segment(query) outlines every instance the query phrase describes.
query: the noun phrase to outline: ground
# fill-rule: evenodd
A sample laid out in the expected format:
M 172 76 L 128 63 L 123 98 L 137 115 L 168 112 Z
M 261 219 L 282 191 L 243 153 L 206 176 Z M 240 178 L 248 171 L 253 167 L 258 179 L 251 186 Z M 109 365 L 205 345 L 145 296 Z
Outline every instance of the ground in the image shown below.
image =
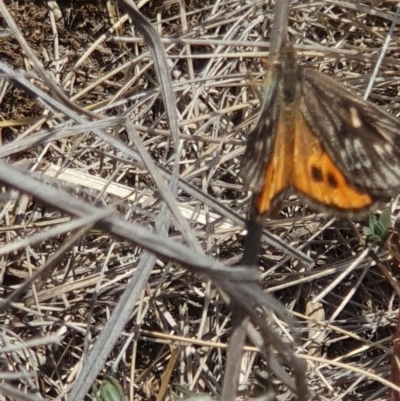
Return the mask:
M 1 120 L 0 177 L 2 184 L 0 284 L 1 400 L 38 399 L 93 399 L 92 383 L 109 384 L 106 377 L 112 376 L 120 383 L 127 400 L 157 400 L 187 397 L 190 391 L 219 397 L 228 363 L 226 349 L 232 333 L 232 317 L 245 309 L 265 343 L 261 353 L 254 347 L 263 344 L 251 330 L 241 362 L 239 396 L 243 398 L 272 394 L 278 399 L 293 399 L 305 380 L 314 400 L 389 400 L 391 382 L 399 386 L 396 359 L 392 359 L 392 337 L 396 332 L 399 309 L 396 288 L 398 271 L 397 200 L 369 213 L 378 219 L 384 209 L 391 218 L 381 221 L 387 230 L 380 230 L 377 223 L 366 216 L 334 217 L 329 211 L 317 214 L 312 206 L 295 192 L 287 192 L 275 217 L 265 220 L 265 235 L 260 254 L 257 285 L 246 279 L 246 269 L 239 269 L 245 238 L 245 222 L 251 198 L 239 175 L 247 137 L 254 126 L 262 97 L 272 27 L 273 7 L 269 2 L 221 1 L 157 1 L 136 3 L 162 40 L 161 48 L 144 42 L 142 27 L 127 18 L 124 10 L 113 1 L 61 1 L 38 2 L 14 0 L 1 4 L 0 15 Z M 396 11 L 396 2 L 302 2 L 292 4 L 288 29 L 301 64 L 328 75 L 363 97 L 382 50 L 385 54 L 368 99 L 395 116 L 399 113 L 399 71 L 398 23 L 389 42 L 385 43 Z M 279 363 L 295 382 L 292 388 L 278 368 Z M 166 56 L 168 67 L 160 72 L 154 67 Z M 228 298 L 234 301 L 235 309 L 228 308 Z M 180 129 L 173 129 L 173 118 L 177 119 Z M 163 93 L 162 84 L 173 84 Z M 8 24 L 15 22 L 18 32 Z

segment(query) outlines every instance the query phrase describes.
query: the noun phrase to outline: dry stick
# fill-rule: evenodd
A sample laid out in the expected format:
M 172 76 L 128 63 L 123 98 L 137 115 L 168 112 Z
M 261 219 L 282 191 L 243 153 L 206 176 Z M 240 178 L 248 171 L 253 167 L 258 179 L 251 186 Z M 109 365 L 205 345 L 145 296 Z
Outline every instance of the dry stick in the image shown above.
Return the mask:
M 84 369 L 86 373 L 80 375 L 67 399 L 77 401 L 83 399 L 91 384 L 100 370 L 118 338 L 119 334 L 129 319 L 157 259 L 154 255 L 144 253 L 141 258 L 137 272 L 130 282 L 106 326 L 100 335 L 86 362 Z M 170 79 L 169 71 L 164 49 L 157 33 L 150 23 L 138 10 L 133 2 L 129 0 L 120 0 L 136 27 L 142 35 L 152 54 L 157 77 L 162 91 L 167 117 L 175 145 L 178 145 L 178 126 L 175 105 L 175 98 Z M 156 221 L 156 227 L 160 233 L 165 235 L 171 220 L 171 214 L 164 203 L 160 214 Z M 170 190 L 175 193 L 178 187 L 178 157 L 176 157 L 174 168 L 169 185 Z
M 394 335 L 392 340 L 393 344 L 393 352 L 391 364 L 391 380 L 396 386 L 400 386 L 400 309 L 398 314 L 396 331 Z M 400 393 L 392 388 L 391 391 L 391 401 L 400 401 Z
M 7 385 L 9 384 L 0 383 L 0 393 L 2 396 L 6 396 L 10 399 L 18 400 L 23 401 L 43 401 L 42 397 L 35 396 L 31 394 L 27 394 L 23 391 L 19 390 L 13 386 Z
M 96 221 L 112 213 L 112 208 L 109 211 L 105 210 L 97 214 L 77 219 L 74 223 L 80 226 L 62 246 L 50 257 L 45 266 L 37 271 L 0 304 L 0 313 L 4 313 L 11 305 L 11 303 L 17 301 L 22 294 L 40 277 L 44 283 L 44 278 L 50 275 L 54 267 L 56 267 L 60 262 L 61 258 L 65 255 L 68 250 L 72 248 L 76 243 L 93 225 Z
M 395 334 L 393 336 L 393 352 L 391 364 L 391 380 L 395 385 L 399 386 L 400 380 L 400 312 L 397 321 L 397 326 Z M 387 37 L 378 62 L 375 68 L 372 79 L 370 81 L 364 97 L 365 100 L 368 96 L 370 91 L 377 74 L 377 72 L 380 66 L 380 62 L 382 61 L 393 32 L 400 11 L 400 7 L 398 7 L 396 13 L 395 18 L 392 23 L 389 34 Z M 400 292 L 398 283 L 389 275 L 383 265 L 379 261 L 374 252 L 373 256 L 381 270 L 383 271 L 385 275 L 389 280 L 399 296 Z M 400 401 L 400 393 L 392 389 L 391 390 L 391 399 L 394 401 Z
M 181 228 L 187 235 L 193 248 L 200 252 L 202 248 L 197 239 L 193 231 L 179 210 L 174 197 L 175 193 L 168 191 L 167 186 L 160 174 L 157 173 L 157 168 L 146 149 L 140 137 L 137 133 L 132 123 L 129 119 L 126 119 L 126 129 L 129 136 L 133 141 L 145 164 L 162 196 L 165 197 L 165 201 L 170 204 L 170 209 L 176 220 L 180 221 Z
M 378 60 L 376 64 L 371 78 L 369 81 L 368 86 L 365 93 L 363 97 L 364 100 L 368 100 L 367 99 L 371 91 L 376 79 L 379 70 L 381 66 L 390 42 L 392 39 L 393 33 L 396 26 L 397 22 L 400 12 L 400 3 L 397 8 L 396 13 L 392 22 L 388 35 L 387 35 Z
M 174 142 L 175 148 L 178 149 L 179 145 L 179 139 L 177 134 L 179 131 L 176 109 L 176 101 L 171 81 L 169 69 L 164 47 L 157 32 L 147 19 L 139 12 L 135 4 L 132 0 L 119 0 L 119 2 L 124 8 L 134 23 L 136 29 L 140 32 L 149 48 L 153 61 L 156 75 L 159 79 L 159 82 L 164 101 L 164 105 L 169 126 Z
M 95 377 L 104 364 L 106 358 L 117 340 L 122 329 L 131 315 L 142 290 L 152 270 L 156 257 L 144 254 L 133 278 L 132 278 L 106 326 L 102 331 L 94 347 L 85 362 L 84 369 L 80 374 L 74 384 L 68 399 L 76 401 L 83 399 Z M 203 265 L 206 269 L 218 265 L 212 259 L 165 238 L 154 234 L 139 226 L 134 228 L 119 216 L 113 214 L 100 220 L 96 225 L 108 232 L 112 232 L 140 244 L 150 250 L 156 251 L 159 255 L 163 254 L 168 259 L 174 259 L 173 255 L 178 256 L 175 251 L 187 251 L 186 255 L 179 257 L 181 263 L 191 265 L 190 259 L 197 266 L 202 259 L 207 262 Z M 12 186 L 25 191 L 47 203 L 64 210 L 73 215 L 80 216 L 95 214 L 99 209 L 84 203 L 65 193 L 60 200 L 59 191 L 35 180 L 27 174 L 24 174 L 0 159 L 0 176 L 2 180 Z M 221 264 L 220 275 L 215 268 L 207 271 L 215 279 L 221 278 L 230 279 L 240 272 L 242 273 L 241 280 L 249 280 L 249 274 L 241 269 L 234 271 L 226 269 Z M 166 211 L 160 214 L 160 220 L 165 220 Z M 173 248 L 168 251 L 165 247 L 168 243 Z M 141 236 L 140 233 L 144 234 L 146 231 L 147 235 Z
M 0 0 L 0 12 L 6 21 L 15 37 L 26 54 L 43 80 L 47 85 L 52 96 L 53 96 L 65 105 L 66 105 L 76 112 L 84 115 L 95 120 L 101 118 L 101 117 L 87 110 L 83 109 L 69 99 L 68 97 L 45 69 L 43 65 L 32 50 L 18 28 L 3 1 L 4 0 Z
M 237 281 L 254 280 L 256 276 L 244 268 L 230 269 L 204 254 L 200 253 L 177 242 L 154 233 L 138 224 L 127 222 L 115 212 L 96 222 L 95 226 L 107 232 L 129 241 L 157 255 L 165 260 L 174 261 L 185 266 L 193 268 L 194 272 L 218 278 Z M 0 158 L 0 181 L 21 191 L 25 192 L 47 204 L 72 215 L 81 217 L 95 214 L 104 209 L 87 204 L 75 198 L 31 177 L 30 173 L 20 171 Z
M 294 332 L 294 327 L 285 307 L 271 295 L 264 292 L 257 283 L 236 283 L 224 281 L 220 283 L 221 288 L 236 302 L 238 310 L 250 318 L 252 325 L 248 325 L 248 335 L 259 349 L 268 363 L 269 369 L 285 386 L 293 392 L 297 392 L 299 399 L 304 400 L 307 396 L 307 385 L 305 377 L 306 370 L 304 367 L 304 362 L 297 357 L 294 352 L 291 343 L 285 341 L 281 334 L 277 332 L 270 322 L 274 320 L 274 315 L 285 322 L 290 330 Z M 272 350 L 278 351 L 280 359 L 294 372 L 296 383 L 291 379 L 290 375 L 284 368 Z M 255 328 L 256 326 L 259 330 L 260 334 L 254 336 L 254 330 L 249 328 Z M 245 299 L 248 302 L 240 302 Z
M 281 1 L 276 1 L 274 9 L 274 19 L 271 34 L 271 44 L 269 56 L 269 60 L 272 64 L 282 47 L 287 38 L 286 37 L 287 33 L 289 10 L 289 6 L 290 0 L 283 0 Z
M 393 351 L 391 359 L 391 371 L 390 378 L 393 384 L 400 387 L 400 310 L 397 319 L 397 323 L 396 330 L 392 338 L 393 347 Z M 388 271 L 383 262 L 382 264 L 374 249 L 370 254 L 373 259 L 380 270 L 386 279 L 391 285 L 396 293 L 399 298 L 400 296 L 400 285 L 397 279 L 392 273 Z M 400 401 L 400 393 L 394 389 L 390 389 L 391 397 L 391 401 Z
M 227 361 L 222 393 L 221 400 L 224 401 L 232 400 L 236 398 L 240 372 L 242 353 L 246 338 L 247 332 L 247 328 L 249 319 L 246 313 L 233 302 L 231 302 L 231 307 L 235 312 L 232 323 L 232 334 L 229 343 L 227 355 Z M 249 218 L 247 222 L 247 234 L 245 239 L 244 252 L 242 260 L 242 265 L 250 268 L 256 270 L 259 252 L 261 245 L 263 226 L 263 220 L 254 215 Z

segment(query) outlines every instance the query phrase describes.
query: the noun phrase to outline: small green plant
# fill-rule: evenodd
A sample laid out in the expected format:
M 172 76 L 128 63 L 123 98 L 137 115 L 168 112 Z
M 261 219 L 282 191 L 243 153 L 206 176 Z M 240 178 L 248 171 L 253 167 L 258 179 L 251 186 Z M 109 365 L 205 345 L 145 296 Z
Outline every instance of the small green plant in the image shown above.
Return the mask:
M 94 395 L 97 401 L 126 401 L 126 399 L 122 388 L 118 381 L 114 377 L 106 376 L 100 385 L 100 389 L 97 389 L 97 387 L 94 383 L 93 388 Z
M 384 210 L 381 214 L 378 220 L 373 214 L 369 218 L 369 227 L 363 227 L 363 233 L 367 238 L 367 239 L 371 241 L 379 244 L 384 245 L 388 238 L 389 238 L 391 225 L 391 219 L 390 214 L 388 210 Z

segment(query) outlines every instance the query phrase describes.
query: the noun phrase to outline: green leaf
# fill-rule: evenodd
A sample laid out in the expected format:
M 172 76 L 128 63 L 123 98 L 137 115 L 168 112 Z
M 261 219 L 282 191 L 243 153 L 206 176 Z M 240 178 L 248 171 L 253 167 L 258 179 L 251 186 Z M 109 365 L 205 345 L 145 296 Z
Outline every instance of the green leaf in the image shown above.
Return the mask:
M 363 235 L 367 237 L 367 238 L 373 235 L 373 233 L 369 227 L 363 227 Z
M 388 211 L 387 209 L 382 212 L 380 217 L 379 218 L 379 222 L 386 230 L 390 228 L 391 226 L 391 216 L 389 210 Z
M 369 227 L 372 233 L 376 232 L 375 231 L 375 227 L 377 223 L 377 219 L 376 219 L 375 215 L 370 215 L 369 218 Z
M 94 386 L 95 392 L 95 396 L 98 401 L 126 401 L 125 396 L 122 388 L 118 381 L 114 377 L 106 376 L 102 382 L 99 391 Z
M 378 219 L 372 214 L 369 218 L 369 227 L 363 227 L 363 234 L 371 241 L 383 245 L 389 237 L 391 225 L 391 216 L 389 210 L 384 210 L 381 214 Z

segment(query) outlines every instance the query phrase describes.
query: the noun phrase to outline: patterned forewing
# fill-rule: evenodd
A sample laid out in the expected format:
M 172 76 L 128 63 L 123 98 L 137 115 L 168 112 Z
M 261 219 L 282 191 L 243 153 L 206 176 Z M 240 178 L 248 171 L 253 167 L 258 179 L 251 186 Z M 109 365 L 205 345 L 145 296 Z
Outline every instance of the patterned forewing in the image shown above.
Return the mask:
M 267 165 L 263 172 L 262 186 L 261 190 L 255 197 L 255 203 L 256 209 L 259 214 L 267 214 L 274 209 L 277 204 L 285 193 L 289 186 L 291 173 L 292 172 L 294 159 L 293 152 L 293 139 L 292 124 L 288 124 L 288 115 L 287 110 L 281 109 L 277 118 L 276 131 L 274 136 L 273 149 Z
M 323 145 L 325 150 L 340 169 L 350 184 L 361 190 L 367 190 L 376 199 L 386 200 L 400 192 L 400 123 L 397 119 L 370 102 L 366 102 L 328 77 L 314 71 L 306 69 L 304 73 L 303 92 L 300 109 L 305 119 Z
M 369 194 L 358 190 L 351 185 L 338 167 L 332 160 L 329 154 L 325 151 L 322 143 L 314 134 L 311 128 L 305 120 L 300 111 L 299 112 L 296 121 L 294 137 L 293 166 L 290 181 L 292 187 L 316 207 L 323 211 L 327 209 L 333 209 L 339 214 L 359 213 L 372 206 L 373 200 Z
M 270 79 L 266 81 L 268 86 L 265 92 L 264 98 L 260 109 L 260 113 L 256 125 L 248 137 L 248 141 L 241 165 L 240 175 L 248 189 L 255 193 L 261 192 L 263 184 L 265 171 L 270 157 L 276 135 L 279 106 L 277 85 L 275 80 Z

